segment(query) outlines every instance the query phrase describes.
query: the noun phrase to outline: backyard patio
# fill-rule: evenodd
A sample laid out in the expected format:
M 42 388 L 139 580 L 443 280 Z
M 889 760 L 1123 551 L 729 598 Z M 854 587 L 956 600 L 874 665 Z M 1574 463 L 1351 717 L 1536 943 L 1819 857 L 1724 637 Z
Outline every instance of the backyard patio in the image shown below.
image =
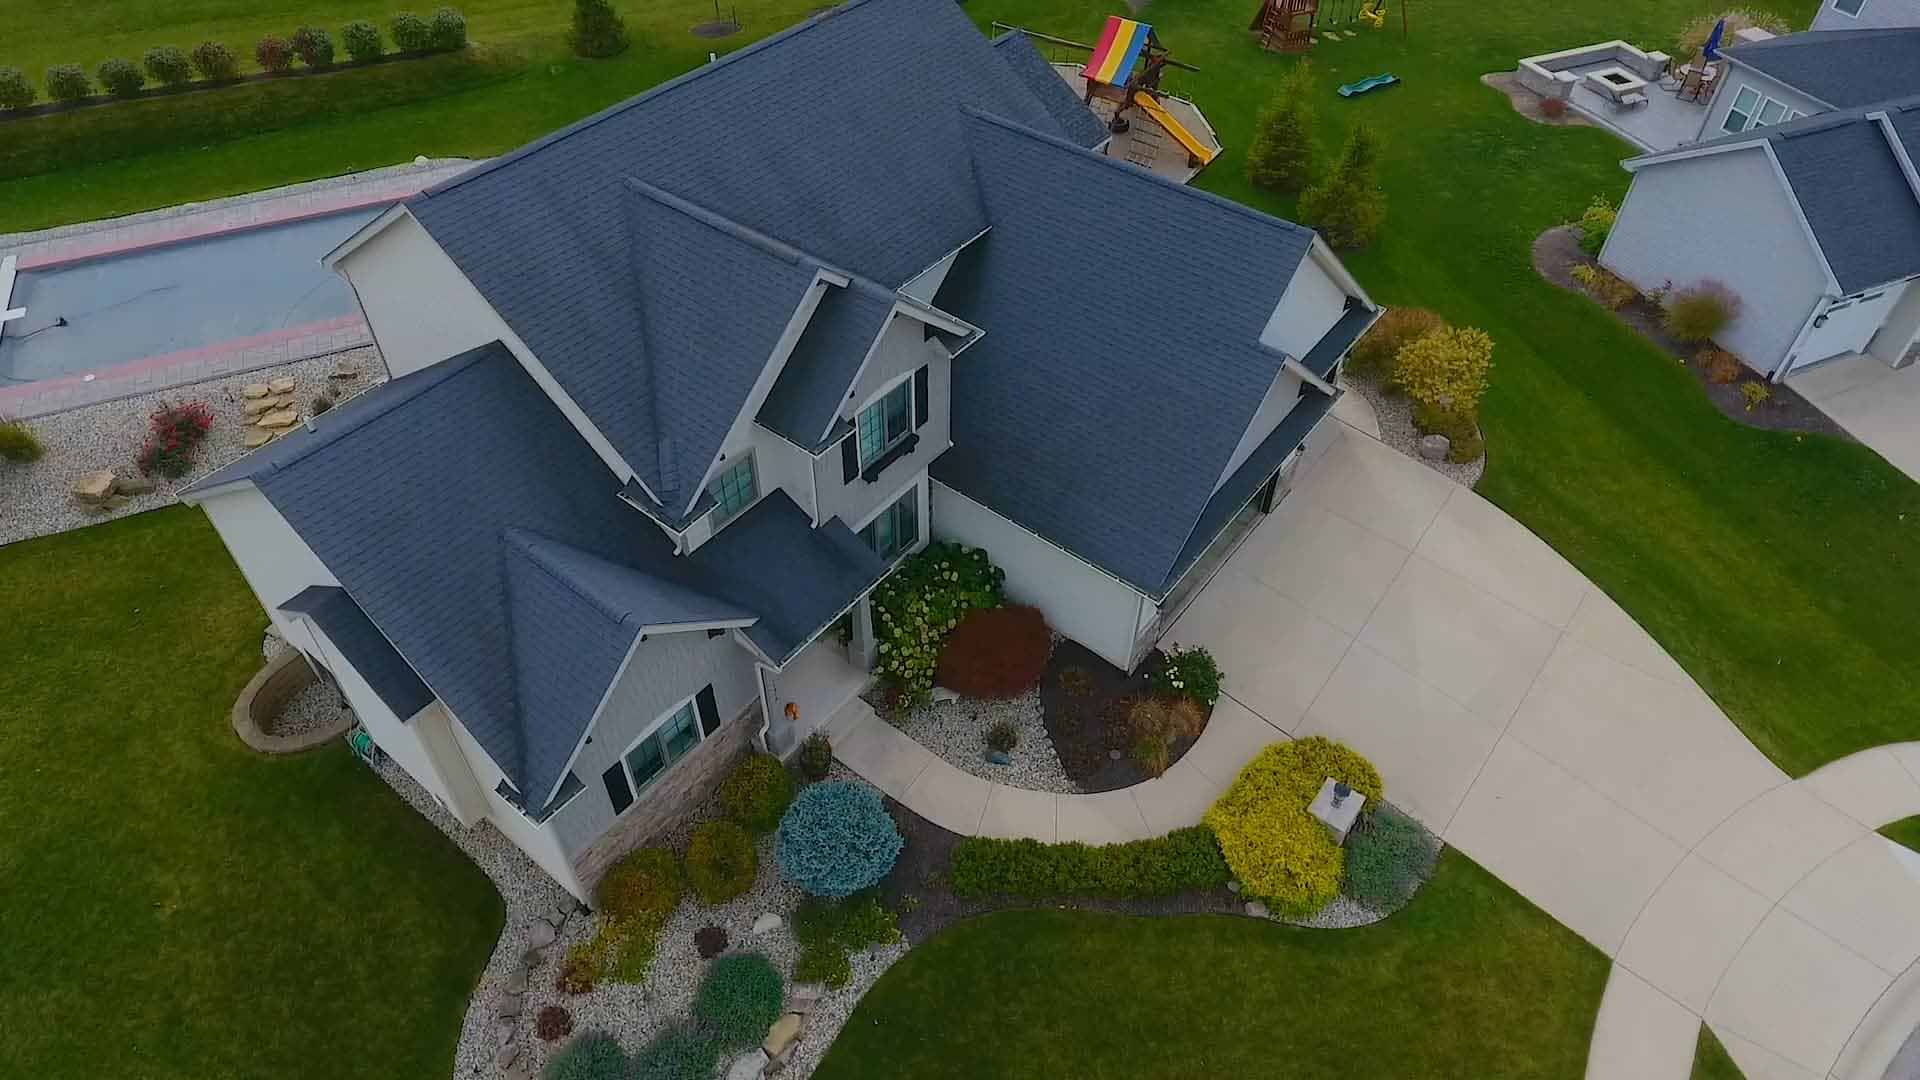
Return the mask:
M 1616 40 L 1524 58 L 1518 65 L 1517 80 L 1543 99 L 1559 99 L 1585 118 L 1650 152 L 1664 151 L 1699 141 L 1715 83 L 1711 76 L 1703 82 L 1696 71 L 1684 83 L 1672 73 L 1673 63 L 1666 53 L 1644 51 L 1624 41 Z

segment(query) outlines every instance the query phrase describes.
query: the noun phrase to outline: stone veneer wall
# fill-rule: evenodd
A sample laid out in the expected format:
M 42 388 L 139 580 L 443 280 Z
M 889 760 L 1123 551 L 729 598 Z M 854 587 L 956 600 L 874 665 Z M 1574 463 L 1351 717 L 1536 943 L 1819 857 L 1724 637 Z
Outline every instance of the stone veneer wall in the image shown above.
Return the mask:
M 573 867 L 590 894 L 606 870 L 619 858 L 634 849 L 661 838 L 712 794 L 731 767 L 751 750 L 751 736 L 761 728 L 760 709 L 756 702 L 722 725 L 718 734 L 704 741 L 636 799 L 635 803 L 600 837 L 573 855 Z

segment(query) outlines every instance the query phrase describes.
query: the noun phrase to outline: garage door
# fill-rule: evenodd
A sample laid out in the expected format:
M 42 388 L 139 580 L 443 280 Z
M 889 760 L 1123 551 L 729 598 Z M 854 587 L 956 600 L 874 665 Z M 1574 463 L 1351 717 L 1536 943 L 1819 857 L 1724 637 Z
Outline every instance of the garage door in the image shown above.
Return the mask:
M 1835 356 L 1863 351 L 1908 286 L 1903 283 L 1886 289 L 1868 292 L 1834 302 L 1815 320 L 1816 324 L 1793 365 L 1794 370 Z

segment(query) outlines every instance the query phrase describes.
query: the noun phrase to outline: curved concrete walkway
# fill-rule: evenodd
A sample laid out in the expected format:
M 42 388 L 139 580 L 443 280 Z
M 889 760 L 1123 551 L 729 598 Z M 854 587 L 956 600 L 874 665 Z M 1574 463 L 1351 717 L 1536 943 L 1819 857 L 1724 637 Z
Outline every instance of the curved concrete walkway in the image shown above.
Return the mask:
M 1057 796 L 1008 788 L 962 773 L 861 707 L 835 719 L 834 744 L 839 757 L 913 810 L 958 833 L 1107 843 L 1194 824 L 1252 754 L 1275 738 L 1323 733 L 1365 752 L 1382 770 L 1391 799 L 1617 961 L 1598 1019 L 1587 1076 L 1596 1080 L 1687 1080 L 1700 1019 L 1708 1021 L 1752 1080 L 1819 1077 L 1878 1080 L 1920 1011 L 1920 858 L 1870 831 L 1920 808 L 1920 743 L 1869 750 L 1794 782 L 1762 756 L 1681 669 L 1630 617 L 1538 538 L 1476 494 L 1355 431 L 1344 431 L 1298 489 L 1255 531 L 1173 627 L 1169 641 L 1208 646 L 1226 672 L 1224 695 L 1202 740 L 1164 776 L 1122 792 Z

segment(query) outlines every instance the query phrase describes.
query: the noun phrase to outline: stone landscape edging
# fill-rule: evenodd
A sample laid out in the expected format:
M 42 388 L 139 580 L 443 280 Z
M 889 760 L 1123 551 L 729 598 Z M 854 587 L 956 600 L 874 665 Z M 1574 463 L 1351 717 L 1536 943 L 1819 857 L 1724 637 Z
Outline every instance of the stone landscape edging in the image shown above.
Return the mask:
M 236 735 L 250 748 L 261 753 L 277 755 L 309 750 L 345 734 L 352 726 L 350 714 L 342 712 L 336 720 L 315 730 L 288 736 L 278 736 L 267 733 L 260 725 L 261 715 L 276 715 L 289 699 L 313 683 L 316 677 L 304 654 L 296 649 L 287 649 L 265 663 L 243 689 L 231 710 L 231 722 Z

